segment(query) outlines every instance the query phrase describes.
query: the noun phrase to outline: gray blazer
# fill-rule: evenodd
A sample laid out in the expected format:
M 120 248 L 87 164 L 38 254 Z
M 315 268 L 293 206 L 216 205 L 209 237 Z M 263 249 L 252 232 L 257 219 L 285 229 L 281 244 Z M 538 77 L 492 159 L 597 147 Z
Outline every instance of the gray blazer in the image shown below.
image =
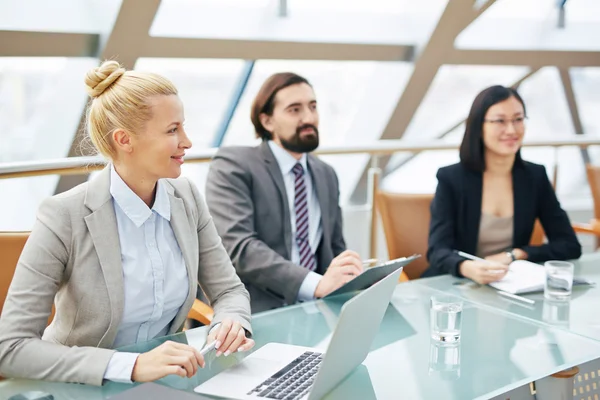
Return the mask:
M 217 229 L 240 277 L 250 292 L 252 313 L 295 303 L 299 289 L 309 270 L 291 262 L 292 237 L 289 208 L 284 181 L 280 168 L 267 142 L 255 147 L 222 147 L 215 156 L 210 166 L 206 187 L 206 199 Z M 312 155 L 308 155 L 308 168 L 315 186 L 322 214 L 323 237 L 316 252 L 318 265 L 317 272 L 323 274 L 333 258 L 345 250 L 346 246 L 342 235 L 342 216 L 339 204 L 339 187 L 337 177 L 332 167 Z
M 114 350 L 110 350 L 122 318 L 124 303 L 123 273 L 116 218 L 110 191 L 110 168 L 105 168 L 95 179 L 44 201 L 39 208 L 36 222 L 19 260 L 0 319 L 0 375 L 7 377 L 20 377 L 101 385 L 104 373 Z M 228 317 L 238 321 L 250 332 L 250 311 L 248 294 L 238 277 L 216 231 L 208 210 L 196 187 L 187 179 L 169 180 L 167 184 L 171 207 L 171 225 L 184 257 L 189 279 L 187 299 L 172 323 L 169 334 L 177 332 L 183 324 L 196 296 L 198 282 L 215 310 L 214 324 Z M 51 324 L 46 327 L 53 302 L 56 306 L 56 314 Z

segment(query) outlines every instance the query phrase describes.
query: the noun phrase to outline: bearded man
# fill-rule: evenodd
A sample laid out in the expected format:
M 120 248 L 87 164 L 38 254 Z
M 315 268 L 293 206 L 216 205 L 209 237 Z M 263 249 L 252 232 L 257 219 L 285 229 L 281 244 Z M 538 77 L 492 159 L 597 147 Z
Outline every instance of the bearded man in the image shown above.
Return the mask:
M 254 99 L 251 110 L 251 118 L 257 137 L 262 138 L 262 143 L 256 147 L 229 146 L 220 148 L 210 165 L 206 187 L 206 199 L 218 232 L 238 274 L 250 293 L 252 313 L 324 297 L 361 273 L 363 268 L 359 254 L 346 248 L 342 232 L 342 214 L 339 205 L 339 186 L 337 176 L 333 168 L 311 154 L 319 145 L 319 117 L 314 89 L 306 79 L 294 73 L 277 73 L 267 79 Z

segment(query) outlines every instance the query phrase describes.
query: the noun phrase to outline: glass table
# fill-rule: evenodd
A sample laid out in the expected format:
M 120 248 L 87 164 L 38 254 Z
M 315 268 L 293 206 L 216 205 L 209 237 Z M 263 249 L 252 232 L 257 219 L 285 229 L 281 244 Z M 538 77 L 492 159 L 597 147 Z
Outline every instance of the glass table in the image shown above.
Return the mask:
M 378 334 L 364 363 L 325 398 L 330 399 L 395 399 L 399 398 L 438 399 L 481 399 L 493 397 L 565 369 L 600 358 L 600 342 L 536 320 L 498 310 L 479 301 L 465 301 L 462 318 L 462 337 L 458 346 L 445 346 L 431 341 L 429 331 L 430 297 L 439 291 L 414 281 L 397 286 Z M 258 314 L 253 317 L 254 336 L 257 342 L 257 348 L 269 342 L 279 342 L 326 349 L 342 306 L 349 296 L 343 295 L 329 299 L 300 304 Z M 35 381 L 23 379 L 10 379 L 0 382 L 0 398 L 4 399 L 27 390 L 39 390 L 52 394 L 56 400 L 69 399 L 100 400 L 130 388 L 131 385 L 108 382 L 103 387 Z M 191 391 L 199 384 L 225 368 L 241 360 L 246 355 L 237 353 L 228 357 L 215 358 L 212 352 L 207 357 L 207 366 L 190 379 L 173 376 L 167 377 L 157 382 L 185 391 Z M 145 352 L 166 340 L 172 340 L 201 347 L 205 344 L 206 331 L 204 327 L 120 349 L 124 351 Z M 355 335 L 361 335 L 361 320 L 357 317 Z
M 421 285 L 458 296 L 469 301 L 538 322 L 558 327 L 596 340 L 600 340 L 600 314 L 596 308 L 600 305 L 600 253 L 589 253 L 582 256 L 579 260 L 573 261 L 575 265 L 575 276 L 584 277 L 598 284 L 591 286 L 574 286 L 570 301 L 551 301 L 544 298 L 543 292 L 520 295 L 535 301 L 535 304 L 528 304 L 517 300 L 513 300 L 500 296 L 495 289 L 485 285 L 480 285 L 468 280 L 447 275 L 423 279 L 414 282 Z

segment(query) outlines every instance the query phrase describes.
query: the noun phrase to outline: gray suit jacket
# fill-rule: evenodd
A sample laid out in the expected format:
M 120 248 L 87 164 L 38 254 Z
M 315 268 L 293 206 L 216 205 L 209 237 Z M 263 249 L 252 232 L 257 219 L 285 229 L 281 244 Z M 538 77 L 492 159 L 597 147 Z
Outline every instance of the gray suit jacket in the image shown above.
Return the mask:
M 36 222 L 19 260 L 0 319 L 0 375 L 7 377 L 21 377 L 101 385 L 106 368 L 114 350 L 110 350 L 122 318 L 124 303 L 124 289 L 120 247 L 115 213 L 110 192 L 110 169 L 106 168 L 95 179 L 44 201 L 40 206 Z M 198 282 L 215 310 L 214 324 L 227 317 L 237 320 L 250 331 L 250 311 L 248 294 L 238 277 L 216 231 L 208 210 L 196 187 L 187 179 L 167 180 L 171 211 L 171 225 L 184 257 L 189 279 L 187 299 L 172 323 L 169 334 L 180 330 L 196 296 Z M 46 328 L 48 318 L 55 300 L 56 314 L 51 324 Z
M 214 157 L 209 170 L 206 187 L 206 199 L 217 229 L 240 277 L 250 292 L 252 313 L 295 303 L 300 286 L 308 273 L 306 269 L 291 262 L 292 237 L 289 208 L 284 181 L 278 164 L 266 141 L 257 147 L 222 147 Z M 339 187 L 337 177 L 333 168 L 312 155 L 308 155 L 308 168 L 315 186 L 321 210 L 323 235 L 317 251 L 318 272 L 323 274 L 333 258 L 346 249 L 342 231 L 342 217 L 339 205 Z

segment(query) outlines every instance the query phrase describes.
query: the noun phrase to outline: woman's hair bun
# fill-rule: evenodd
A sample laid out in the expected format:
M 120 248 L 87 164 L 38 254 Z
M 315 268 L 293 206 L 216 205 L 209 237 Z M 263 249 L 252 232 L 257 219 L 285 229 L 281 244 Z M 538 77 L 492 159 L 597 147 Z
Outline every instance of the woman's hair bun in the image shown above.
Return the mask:
M 117 80 L 127 71 L 116 61 L 110 60 L 104 62 L 99 66 L 88 71 L 85 77 L 86 90 L 91 97 L 95 98 L 99 96 Z

